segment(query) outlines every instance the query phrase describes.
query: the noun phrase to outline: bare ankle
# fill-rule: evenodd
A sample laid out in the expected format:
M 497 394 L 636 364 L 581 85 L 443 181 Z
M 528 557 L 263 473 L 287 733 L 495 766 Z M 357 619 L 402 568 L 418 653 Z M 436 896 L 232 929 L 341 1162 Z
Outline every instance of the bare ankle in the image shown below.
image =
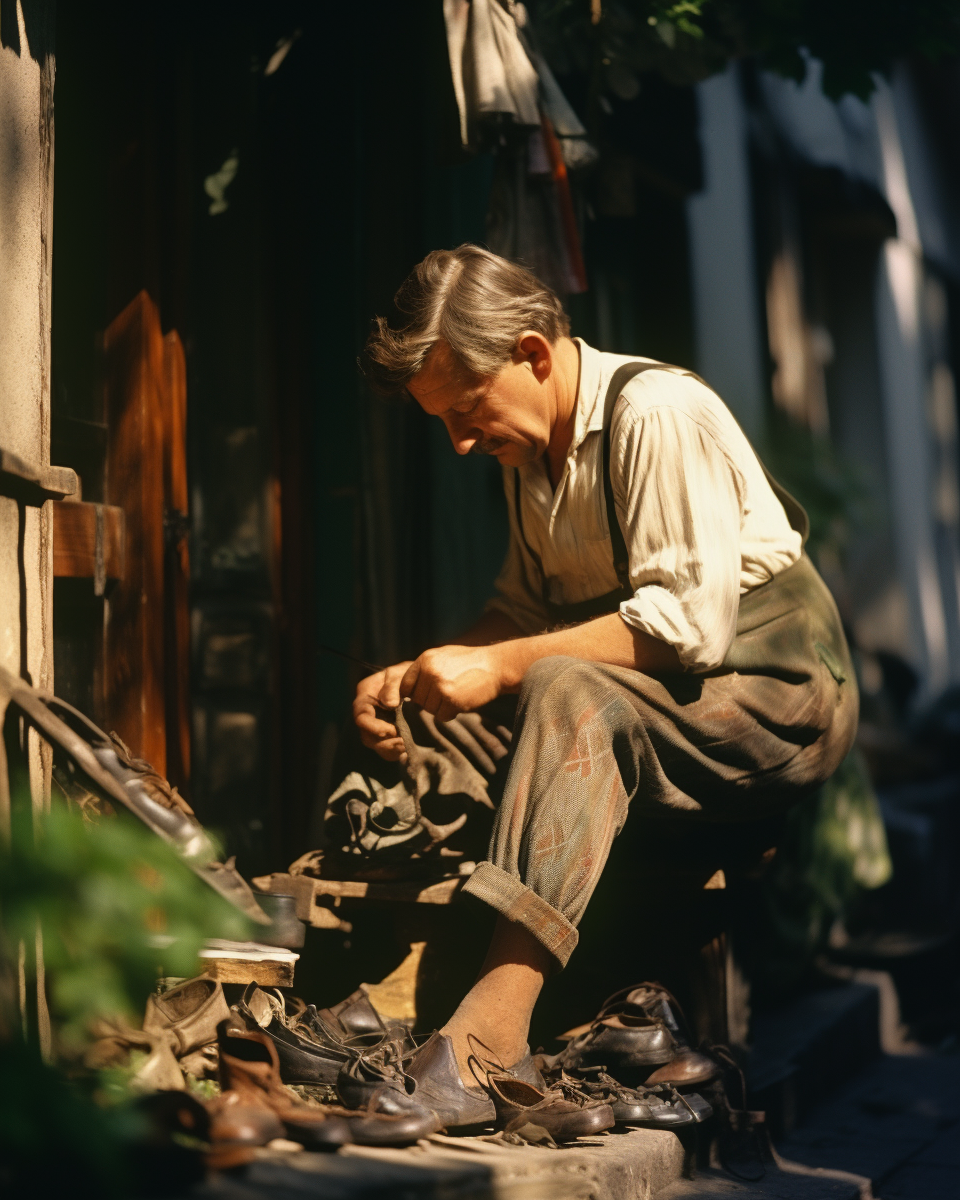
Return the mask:
M 494 1026 L 479 1018 L 471 1019 L 471 1015 L 458 1011 L 440 1031 L 450 1037 L 460 1070 L 461 1076 L 469 1086 L 476 1086 L 478 1079 L 483 1077 L 482 1064 L 486 1063 L 494 1066 L 513 1067 L 527 1052 L 527 1030 L 505 1030 L 501 1024 Z M 470 1069 L 473 1058 L 475 1069 Z

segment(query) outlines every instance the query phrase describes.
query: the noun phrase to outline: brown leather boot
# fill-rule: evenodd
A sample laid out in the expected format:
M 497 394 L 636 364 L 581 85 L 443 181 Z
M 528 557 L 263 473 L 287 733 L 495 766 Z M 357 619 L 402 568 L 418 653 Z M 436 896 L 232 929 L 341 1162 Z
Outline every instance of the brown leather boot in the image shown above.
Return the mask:
M 314 1148 L 334 1148 L 351 1140 L 350 1128 L 343 1118 L 297 1101 L 281 1082 L 276 1051 L 270 1038 L 258 1026 L 250 1027 L 234 1008 L 229 1017 L 220 1023 L 217 1030 L 221 1095 L 208 1103 L 211 1120 L 211 1166 L 233 1165 L 244 1160 L 244 1154 L 278 1137 L 284 1137 Z

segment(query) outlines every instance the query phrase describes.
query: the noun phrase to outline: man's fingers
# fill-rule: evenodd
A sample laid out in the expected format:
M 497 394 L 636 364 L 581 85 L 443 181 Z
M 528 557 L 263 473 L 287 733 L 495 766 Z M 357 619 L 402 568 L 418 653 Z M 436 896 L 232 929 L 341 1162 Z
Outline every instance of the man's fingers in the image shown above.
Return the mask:
M 364 698 L 376 697 L 383 684 L 386 671 L 380 671 L 372 675 L 365 677 L 358 682 L 356 689 L 356 699 Z
M 447 700 L 443 700 L 435 713 L 436 720 L 442 722 L 447 722 L 452 720 L 459 714 L 460 710 Z
M 375 716 L 367 714 L 362 714 L 356 718 L 355 723 L 362 733 L 375 739 L 392 738 L 399 736 L 398 730 L 395 724 L 383 720 Z
M 404 745 L 401 737 L 381 742 L 372 747 L 379 756 L 388 761 L 404 761 L 406 757 Z
M 419 665 L 415 662 L 408 666 L 400 677 L 388 675 L 379 695 L 379 702 L 383 708 L 394 708 L 398 707 L 403 697 L 412 695 L 412 690 L 419 675 Z
M 442 694 L 439 688 L 435 685 L 422 688 L 423 700 L 416 694 L 413 698 L 422 708 L 431 713 L 440 721 L 450 721 L 463 710 Z

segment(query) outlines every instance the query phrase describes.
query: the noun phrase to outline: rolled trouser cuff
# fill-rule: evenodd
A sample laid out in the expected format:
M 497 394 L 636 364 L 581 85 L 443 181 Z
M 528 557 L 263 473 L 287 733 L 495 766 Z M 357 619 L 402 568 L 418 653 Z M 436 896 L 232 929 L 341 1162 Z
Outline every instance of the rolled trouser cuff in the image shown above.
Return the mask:
M 490 862 L 481 861 L 462 889 L 492 907 L 507 919 L 524 927 L 555 957 L 560 967 L 565 966 L 578 941 L 578 931 L 565 917 L 516 877 Z

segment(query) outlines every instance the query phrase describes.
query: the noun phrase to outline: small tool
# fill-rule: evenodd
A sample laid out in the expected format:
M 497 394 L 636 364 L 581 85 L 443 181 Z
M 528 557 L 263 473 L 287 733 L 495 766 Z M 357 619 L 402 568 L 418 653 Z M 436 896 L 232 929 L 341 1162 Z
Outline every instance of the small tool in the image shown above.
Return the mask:
M 376 673 L 385 670 L 385 667 L 374 664 L 328 645 L 318 642 L 317 647 L 319 652 L 327 653 L 358 665 L 368 670 L 372 673 Z

